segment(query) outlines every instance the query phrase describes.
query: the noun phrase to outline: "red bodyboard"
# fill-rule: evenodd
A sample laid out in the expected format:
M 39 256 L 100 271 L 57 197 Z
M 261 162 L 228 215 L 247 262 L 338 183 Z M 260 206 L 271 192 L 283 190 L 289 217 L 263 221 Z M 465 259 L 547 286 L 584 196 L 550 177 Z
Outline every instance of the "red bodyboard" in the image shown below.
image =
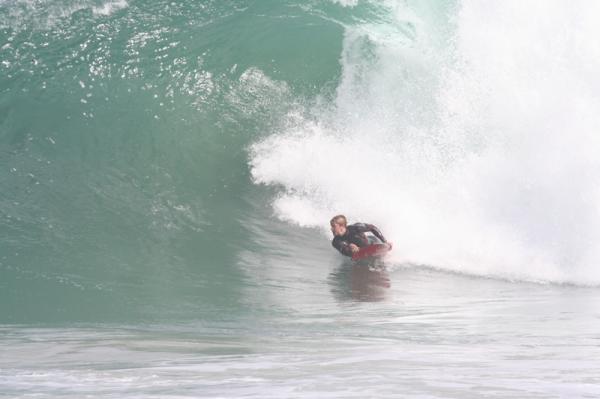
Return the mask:
M 380 257 L 384 255 L 391 250 L 391 246 L 386 243 L 382 244 L 375 244 L 369 245 L 365 247 L 361 247 L 358 252 L 354 253 L 352 256 L 352 260 L 358 260 L 365 259 L 371 257 Z

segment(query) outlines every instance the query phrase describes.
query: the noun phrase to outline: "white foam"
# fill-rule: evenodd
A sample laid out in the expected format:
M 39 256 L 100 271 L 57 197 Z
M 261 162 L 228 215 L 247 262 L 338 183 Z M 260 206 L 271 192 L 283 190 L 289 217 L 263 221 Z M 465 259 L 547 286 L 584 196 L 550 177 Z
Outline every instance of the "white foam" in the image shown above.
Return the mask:
M 304 225 L 326 226 L 330 215 L 345 212 L 351 219 L 377 223 L 395 243 L 397 259 L 462 272 L 530 280 L 600 285 L 600 252 L 596 244 L 600 238 L 600 113 L 600 43 L 596 39 L 600 31 L 592 16 L 599 14 L 600 3 L 580 1 L 570 5 L 559 1 L 528 2 L 506 1 L 492 4 L 464 3 L 452 20 L 442 21 L 423 18 L 415 10 L 390 9 L 390 22 L 348 27 L 341 59 L 343 71 L 333 111 L 323 112 L 315 121 L 298 123 L 252 147 L 252 174 L 257 182 L 285 187 L 273 204 L 280 218 Z M 438 35 L 455 25 L 455 33 L 448 42 Z
M 93 7 L 93 11 L 94 15 L 101 15 L 106 16 L 110 15 L 114 12 L 128 7 L 128 4 L 126 0 L 114 0 L 112 1 L 108 1 L 97 7 Z

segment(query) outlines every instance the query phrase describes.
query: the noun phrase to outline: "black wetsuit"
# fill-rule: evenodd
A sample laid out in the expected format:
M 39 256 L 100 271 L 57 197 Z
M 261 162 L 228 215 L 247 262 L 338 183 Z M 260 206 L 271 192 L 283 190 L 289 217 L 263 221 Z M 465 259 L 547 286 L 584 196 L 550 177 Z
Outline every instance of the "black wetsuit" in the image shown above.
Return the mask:
M 376 226 L 369 224 L 361 223 L 357 223 L 346 227 L 346 233 L 342 236 L 335 236 L 331 245 L 344 255 L 347 256 L 352 256 L 352 252 L 350 248 L 350 244 L 354 244 L 359 247 L 363 247 L 371 244 L 364 232 L 370 232 L 384 243 L 386 242 L 385 238 Z

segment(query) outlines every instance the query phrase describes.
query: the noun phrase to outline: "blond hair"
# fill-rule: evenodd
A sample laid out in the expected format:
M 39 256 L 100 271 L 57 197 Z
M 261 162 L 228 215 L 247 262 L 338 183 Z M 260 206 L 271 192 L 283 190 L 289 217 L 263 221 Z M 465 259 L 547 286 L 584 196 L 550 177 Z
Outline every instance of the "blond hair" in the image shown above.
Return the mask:
M 330 225 L 332 226 L 335 224 L 340 224 L 344 226 L 348 225 L 347 224 L 347 221 L 345 216 L 340 214 L 333 217 L 330 221 Z

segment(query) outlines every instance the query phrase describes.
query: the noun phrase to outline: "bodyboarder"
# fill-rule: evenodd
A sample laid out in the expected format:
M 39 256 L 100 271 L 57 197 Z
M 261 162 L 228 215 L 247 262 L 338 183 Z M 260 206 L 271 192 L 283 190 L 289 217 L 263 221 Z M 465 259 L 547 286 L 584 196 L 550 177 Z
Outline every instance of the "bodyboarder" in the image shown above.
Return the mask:
M 371 224 L 359 223 L 348 225 L 345 215 L 335 215 L 330 221 L 331 230 L 334 236 L 331 245 L 344 255 L 349 257 L 358 252 L 361 247 L 365 247 L 378 242 L 386 243 L 391 250 L 392 244 L 386 240 L 380 230 L 375 226 Z M 375 236 L 367 236 L 368 231 Z

